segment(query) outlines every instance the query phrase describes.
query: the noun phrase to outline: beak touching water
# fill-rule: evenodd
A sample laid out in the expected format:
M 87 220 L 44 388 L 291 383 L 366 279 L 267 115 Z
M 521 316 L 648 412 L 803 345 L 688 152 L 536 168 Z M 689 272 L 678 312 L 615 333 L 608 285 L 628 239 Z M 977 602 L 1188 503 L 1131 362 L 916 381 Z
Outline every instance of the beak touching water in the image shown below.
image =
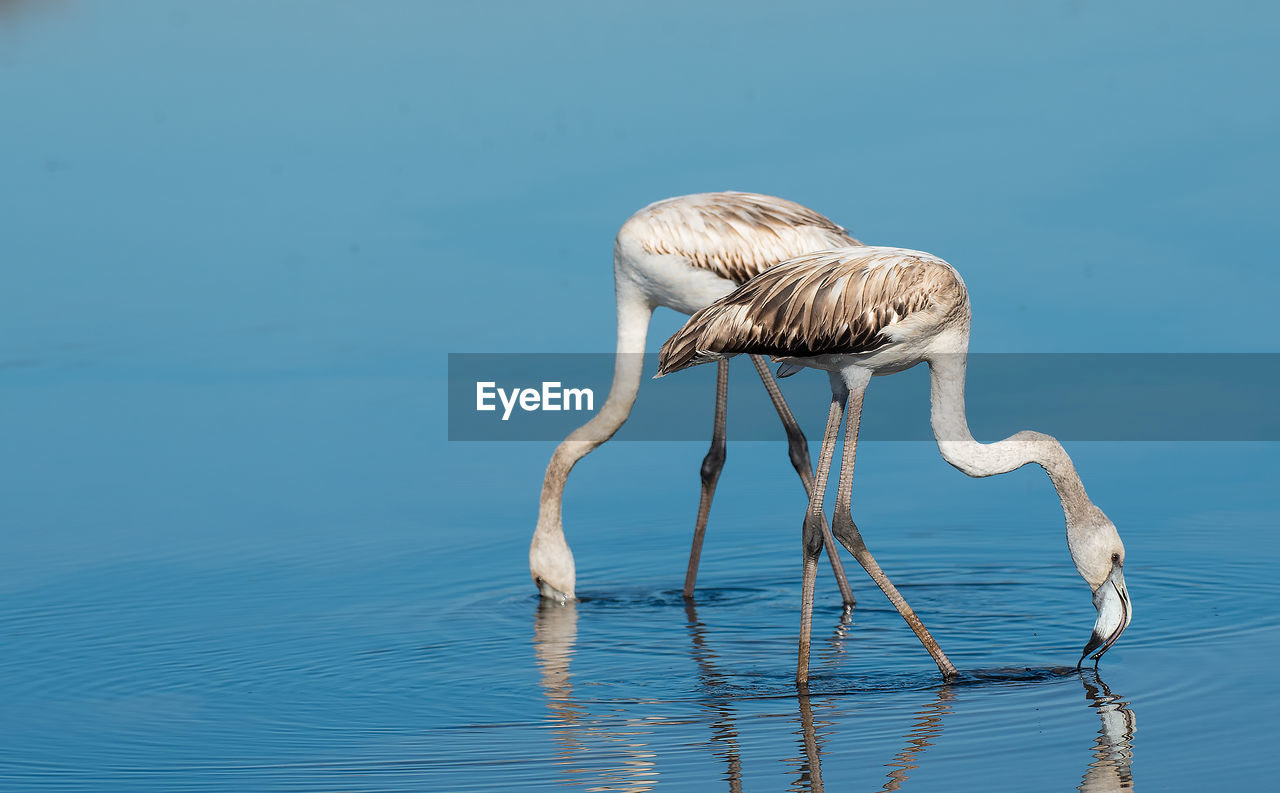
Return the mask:
M 1095 664 L 1113 645 L 1128 626 L 1132 618 L 1132 608 L 1124 580 L 1122 566 L 1118 562 L 1113 564 L 1111 572 L 1102 585 L 1094 592 L 1093 600 L 1098 616 L 1090 639 L 1084 649 L 1077 667 L 1092 653 Z

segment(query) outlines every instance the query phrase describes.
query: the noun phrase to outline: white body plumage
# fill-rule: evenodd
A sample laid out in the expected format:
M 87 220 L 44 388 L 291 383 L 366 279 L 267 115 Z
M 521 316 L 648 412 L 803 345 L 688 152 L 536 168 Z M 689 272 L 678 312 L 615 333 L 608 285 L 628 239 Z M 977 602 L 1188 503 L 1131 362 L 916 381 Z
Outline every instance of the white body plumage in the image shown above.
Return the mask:
M 731 292 L 740 283 L 786 259 L 815 250 L 860 244 L 847 231 L 815 211 L 781 198 L 742 192 L 721 192 L 682 196 L 655 202 L 636 212 L 619 230 L 613 247 L 617 316 L 617 351 L 613 384 L 601 411 L 557 446 L 545 473 L 537 525 L 530 546 L 530 572 L 543 597 L 564 600 L 575 598 L 576 572 L 573 556 L 564 535 L 561 517 L 563 490 L 573 464 L 610 437 L 628 417 L 642 378 L 642 359 L 651 313 L 661 305 L 689 315 Z

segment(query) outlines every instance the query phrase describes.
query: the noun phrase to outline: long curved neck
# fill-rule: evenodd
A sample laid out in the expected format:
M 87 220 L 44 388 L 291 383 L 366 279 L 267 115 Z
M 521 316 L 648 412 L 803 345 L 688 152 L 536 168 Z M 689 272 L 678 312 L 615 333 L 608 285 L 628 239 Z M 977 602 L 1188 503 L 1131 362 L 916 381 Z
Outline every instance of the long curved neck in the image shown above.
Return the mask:
M 636 397 L 642 377 L 645 342 L 653 307 L 645 298 L 619 286 L 617 293 L 617 341 L 614 376 L 609 393 L 599 412 L 583 425 L 575 430 L 555 449 L 545 473 L 540 501 L 539 516 L 535 535 L 562 535 L 561 510 L 563 492 L 568 475 L 578 460 L 612 437 L 628 418 Z
M 1046 471 L 1060 499 L 1068 527 L 1083 525 L 1095 510 L 1070 458 L 1056 438 L 1039 432 L 1023 431 L 995 443 L 983 444 L 973 438 L 968 427 L 964 397 L 967 351 L 937 354 L 929 359 L 931 386 L 931 420 L 933 432 L 943 457 L 949 463 L 971 477 L 983 477 L 1005 473 L 1034 462 Z

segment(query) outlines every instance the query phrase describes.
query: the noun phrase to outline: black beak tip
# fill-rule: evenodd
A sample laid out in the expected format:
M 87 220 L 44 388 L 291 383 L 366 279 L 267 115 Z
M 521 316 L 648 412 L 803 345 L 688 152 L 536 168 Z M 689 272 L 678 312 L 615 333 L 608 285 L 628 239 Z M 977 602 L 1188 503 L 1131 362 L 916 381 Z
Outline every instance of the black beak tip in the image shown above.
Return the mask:
M 1090 653 L 1100 648 L 1104 648 L 1094 656 L 1095 664 L 1096 669 L 1097 663 L 1106 648 L 1106 638 L 1093 633 L 1089 641 L 1084 648 L 1081 656 L 1077 664 L 1077 669 L 1082 668 L 1083 663 Z

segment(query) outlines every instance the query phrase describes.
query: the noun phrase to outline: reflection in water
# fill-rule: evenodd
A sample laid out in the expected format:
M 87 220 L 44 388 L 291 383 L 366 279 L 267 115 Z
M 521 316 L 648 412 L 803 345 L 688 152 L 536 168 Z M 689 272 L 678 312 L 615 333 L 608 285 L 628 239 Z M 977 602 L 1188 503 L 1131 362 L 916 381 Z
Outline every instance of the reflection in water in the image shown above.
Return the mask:
M 691 639 L 693 657 L 698 668 L 699 681 L 702 691 L 707 698 L 705 704 L 714 714 L 711 742 L 713 753 L 724 760 L 726 764 L 725 778 L 728 782 L 731 793 L 742 793 L 742 766 L 738 735 L 728 698 L 723 692 L 725 677 L 714 666 L 715 654 L 707 646 L 705 625 L 698 619 L 694 600 L 686 598 L 685 611 Z
M 1132 740 L 1136 731 L 1136 717 L 1128 702 L 1114 695 L 1094 670 L 1086 670 L 1081 675 L 1087 698 L 1101 718 L 1102 726 L 1094 743 L 1093 759 L 1078 788 L 1083 793 L 1105 793 L 1111 791 L 1130 790 L 1134 789 L 1131 766 L 1133 757 Z
M 555 604 L 540 598 L 534 622 L 534 653 L 541 672 L 541 684 L 551 717 L 560 727 L 553 732 L 558 747 L 554 762 L 566 784 L 581 785 L 598 782 L 587 790 L 608 790 L 623 793 L 644 793 L 651 790 L 656 782 L 656 753 L 639 739 L 650 732 L 642 719 L 627 718 L 618 712 L 594 718 L 582 704 L 574 700 L 570 664 L 577 637 L 576 603 Z M 609 763 L 605 768 L 586 767 L 582 763 L 588 756 L 595 761 Z M 625 729 L 617 729 L 620 719 Z
M 653 790 L 657 783 L 656 751 L 644 740 L 656 726 L 654 720 L 629 714 L 624 707 L 593 714 L 574 694 L 570 665 L 577 639 L 577 604 L 555 604 L 540 599 L 534 621 L 534 649 L 557 749 L 553 755 L 562 783 L 592 790 L 628 791 L 638 793 Z M 723 777 L 731 793 L 743 791 L 743 750 L 734 701 L 736 694 L 731 677 L 717 667 L 718 656 L 707 641 L 707 626 L 699 619 L 694 601 L 685 602 L 691 654 L 696 665 L 700 702 L 710 715 L 711 734 L 707 746 L 724 767 Z M 1080 673 L 1088 701 L 1103 723 L 1093 743 L 1092 760 L 1078 788 L 1083 793 L 1133 790 L 1131 767 L 1136 720 L 1130 704 L 1113 694 L 1094 669 Z M 821 760 L 824 740 L 847 714 L 837 708 L 841 695 L 815 696 L 802 689 L 797 696 L 803 757 L 788 761 L 799 763 L 791 791 L 824 793 Z M 883 765 L 889 770 L 882 791 L 899 791 L 919 766 L 923 754 L 941 735 L 946 715 L 952 711 L 957 689 L 952 683 L 938 687 L 933 700 L 918 710 L 901 750 Z M 831 641 L 831 653 L 840 655 L 847 623 L 843 619 Z M 982 682 L 980 674 L 968 682 Z M 697 718 L 680 724 L 698 723 Z
M 692 649 L 706 706 L 714 713 L 711 743 L 714 753 L 725 761 L 730 792 L 737 793 L 742 790 L 741 748 L 729 692 L 725 691 L 727 677 L 715 667 L 716 655 L 706 643 L 706 625 L 698 619 L 695 601 L 686 599 L 685 608 Z M 915 722 L 905 738 L 906 746 L 885 765 L 892 769 L 882 790 L 897 791 L 908 778 L 907 772 L 916 768 L 919 756 L 941 732 L 943 716 L 950 711 L 954 693 L 950 685 L 942 685 L 933 701 L 917 712 Z M 824 789 L 821 768 L 822 739 L 836 723 L 832 718 L 815 721 L 813 697 L 805 689 L 797 694 L 801 724 L 800 735 L 805 753 L 791 790 L 821 793 Z M 834 666 L 845 652 L 844 641 L 851 625 L 852 615 L 847 610 L 842 615 L 828 642 L 828 666 Z M 817 701 L 830 718 L 843 715 L 834 705 L 835 697 L 822 697 Z
M 803 693 L 798 696 L 801 720 L 801 729 L 805 758 L 801 765 L 799 777 L 792 786 L 791 791 L 811 790 L 815 793 L 822 793 L 824 789 L 822 781 L 820 759 L 820 746 L 818 740 L 818 733 L 815 728 L 811 704 L 809 695 Z M 822 726 L 830 726 L 830 722 L 824 722 Z
M 842 612 L 835 627 L 822 645 L 817 645 L 817 637 L 814 637 L 814 661 L 813 672 L 814 676 L 832 671 L 838 668 L 848 652 L 846 640 L 848 636 L 852 631 L 854 611 L 852 607 L 846 607 Z
M 584 710 L 572 700 L 571 674 L 569 666 L 576 639 L 577 617 L 576 609 L 572 603 L 560 607 L 540 598 L 534 625 L 534 649 L 537 662 L 541 670 L 541 686 L 554 720 L 562 726 L 553 731 L 558 748 L 554 756 L 557 764 L 569 762 L 585 750 L 575 735 L 575 726 Z
M 907 772 L 917 768 L 919 757 L 927 747 L 931 746 L 941 732 L 943 716 L 951 710 L 951 702 L 954 698 L 954 692 L 950 686 L 944 684 L 938 691 L 934 701 L 917 712 L 916 720 L 907 736 L 907 745 L 887 765 L 895 769 L 888 774 L 890 780 L 881 788 L 885 791 L 897 791 L 909 777 Z
M 911 730 L 904 736 L 906 744 L 885 766 L 892 769 L 882 791 L 898 791 L 909 778 L 908 772 L 917 768 L 920 755 L 935 741 L 942 731 L 943 718 L 951 709 L 955 693 L 951 686 L 943 684 L 938 690 L 934 700 L 917 711 Z M 832 721 L 815 722 L 810 695 L 802 693 L 798 696 L 802 739 L 805 755 L 798 778 L 792 790 L 820 793 L 824 790 L 820 761 L 822 732 L 818 728 L 834 726 Z M 833 714 L 837 713 L 831 705 L 832 698 L 827 698 L 825 707 Z

